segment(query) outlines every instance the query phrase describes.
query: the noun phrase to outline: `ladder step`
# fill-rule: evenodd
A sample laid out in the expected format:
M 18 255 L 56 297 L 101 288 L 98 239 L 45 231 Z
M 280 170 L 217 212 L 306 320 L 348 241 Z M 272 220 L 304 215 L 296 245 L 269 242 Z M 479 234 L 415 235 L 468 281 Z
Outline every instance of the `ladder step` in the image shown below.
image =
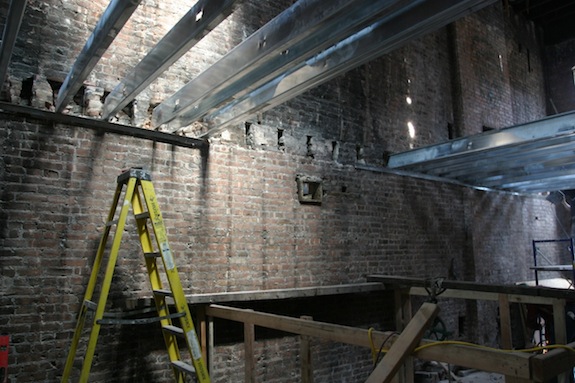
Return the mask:
M 195 368 L 191 365 L 187 363 L 180 361 L 172 361 L 171 364 L 175 367 L 181 371 L 185 373 L 191 374 L 195 374 Z
M 164 330 L 164 331 L 169 333 L 180 337 L 184 337 L 184 332 L 182 328 L 176 326 L 170 325 L 166 325 L 161 328 Z
M 97 304 L 94 302 L 89 300 L 85 300 L 84 302 L 84 306 L 89 310 L 95 311 L 97 308 Z
M 118 220 L 112 220 L 114 221 L 109 221 L 106 223 L 106 227 L 110 227 L 115 225 L 120 221 Z
M 151 252 L 147 253 L 144 253 L 145 258 L 157 258 L 161 257 L 161 252 Z
M 156 295 L 166 297 L 173 297 L 173 295 L 172 291 L 168 290 L 153 290 L 153 293 Z
M 142 212 L 144 213 L 137 214 L 135 215 L 135 219 L 137 220 L 146 219 L 150 218 L 150 216 L 149 212 Z

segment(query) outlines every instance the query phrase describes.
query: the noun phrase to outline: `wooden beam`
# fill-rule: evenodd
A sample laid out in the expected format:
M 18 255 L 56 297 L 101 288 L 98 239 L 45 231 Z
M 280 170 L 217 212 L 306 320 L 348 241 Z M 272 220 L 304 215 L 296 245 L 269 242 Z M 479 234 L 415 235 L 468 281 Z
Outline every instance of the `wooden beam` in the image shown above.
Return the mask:
M 206 310 L 207 315 L 224 319 L 241 322 L 250 322 L 258 326 L 275 329 L 295 334 L 308 335 L 326 340 L 364 347 L 370 347 L 368 330 L 322 322 L 311 321 L 295 318 L 217 305 L 210 305 Z M 534 355 L 518 353 L 508 353 L 462 345 L 445 344 L 419 350 L 413 355 L 418 358 L 431 361 L 439 361 L 457 365 L 526 379 L 530 379 L 530 360 Z M 384 347 L 389 347 L 397 339 L 397 335 L 392 332 L 373 331 L 372 336 L 375 343 L 381 344 L 386 341 Z M 435 342 L 423 340 L 420 346 Z
M 423 336 L 425 331 L 433 321 L 439 311 L 439 307 L 432 303 L 424 303 L 396 340 L 389 349 L 384 357 L 367 379 L 365 383 L 389 383 L 404 361 L 413 351 L 420 342 Z
M 575 290 L 559 289 L 537 286 L 496 285 L 473 282 L 448 280 L 443 280 L 441 284 L 443 288 L 457 290 L 473 291 L 477 295 L 482 293 L 493 293 L 497 294 L 502 293 L 514 295 L 537 297 L 558 298 L 570 300 L 575 300 Z M 384 284 L 388 288 L 395 288 L 402 287 L 407 288 L 416 287 L 420 287 L 424 288 L 429 286 L 429 281 L 423 278 L 412 278 L 382 275 L 368 275 L 367 280 L 371 282 L 379 282 Z M 494 300 L 498 301 L 498 295 Z M 472 300 L 478 298 L 468 298 Z
M 532 370 L 533 380 L 539 382 L 546 382 L 557 376 L 558 372 L 571 371 L 575 363 L 575 352 L 567 349 L 554 349 L 544 354 L 539 354 L 532 359 Z M 575 348 L 575 342 L 567 344 L 568 347 Z
M 187 299 L 190 304 L 207 303 L 215 303 L 247 301 L 285 299 L 302 298 L 320 296 L 348 294 L 352 294 L 381 291 L 386 289 L 381 283 L 375 282 L 368 283 L 346 284 L 326 286 L 319 286 L 299 288 L 276 289 L 218 293 L 206 294 L 200 294 L 186 295 Z
M 470 290 L 447 289 L 436 298 L 441 299 L 460 299 L 477 300 L 498 301 L 501 293 L 493 292 L 486 292 Z M 547 297 L 523 295 L 511 294 L 506 294 L 510 303 L 521 303 L 534 304 L 551 305 L 553 300 Z M 422 287 L 412 287 L 408 290 L 410 295 L 419 296 L 429 296 L 428 292 Z

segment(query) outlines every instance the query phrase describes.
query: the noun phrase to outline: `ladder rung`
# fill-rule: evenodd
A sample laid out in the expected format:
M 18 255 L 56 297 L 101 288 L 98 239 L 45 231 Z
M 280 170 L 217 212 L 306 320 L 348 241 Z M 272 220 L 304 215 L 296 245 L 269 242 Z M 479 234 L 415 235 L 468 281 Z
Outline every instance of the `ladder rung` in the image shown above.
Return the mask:
M 85 300 L 84 302 L 84 306 L 89 310 L 95 311 L 97 307 L 97 304 L 94 302 L 89 300 Z
M 170 325 L 166 325 L 161 328 L 164 330 L 164 331 L 177 336 L 182 337 L 184 336 L 184 332 L 182 328 L 176 326 Z
M 193 366 L 187 363 L 180 361 L 171 361 L 172 365 L 181 371 L 185 373 L 191 374 L 195 374 L 195 370 Z
M 172 291 L 168 290 L 153 290 L 153 293 L 156 295 L 166 297 L 173 297 L 173 295 Z
M 135 215 L 135 219 L 137 220 L 146 219 L 150 218 L 150 216 L 149 212 L 142 212 L 144 213 L 137 214 Z
M 144 253 L 145 258 L 157 258 L 161 257 L 161 252 L 151 252 L 147 253 Z
M 118 220 L 111 220 L 113 221 L 109 221 L 106 223 L 106 227 L 110 227 L 117 224 L 120 221 Z

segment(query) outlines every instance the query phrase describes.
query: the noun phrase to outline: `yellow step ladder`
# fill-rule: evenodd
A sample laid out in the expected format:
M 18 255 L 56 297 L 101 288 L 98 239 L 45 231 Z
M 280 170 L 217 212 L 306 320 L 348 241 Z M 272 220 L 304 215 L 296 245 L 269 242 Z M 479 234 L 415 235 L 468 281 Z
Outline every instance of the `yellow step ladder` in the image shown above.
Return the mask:
M 99 245 L 83 303 L 79 313 L 73 338 L 62 377 L 61 382 L 68 382 L 88 313 L 93 311 L 93 322 L 84 357 L 79 381 L 87 383 L 101 326 L 107 324 L 124 324 L 146 323 L 151 319 L 131 320 L 115 320 L 105 318 L 105 308 L 128 213 L 131 205 L 134 213 L 138 233 L 144 255 L 147 272 L 151 283 L 158 316 L 152 319 L 161 322 L 165 342 L 171 364 L 177 382 L 184 382 L 186 376 L 192 375 L 201 383 L 208 383 L 210 379 L 202 355 L 198 339 L 171 250 L 169 246 L 165 227 L 149 172 L 138 168 L 131 168 L 119 176 L 112 206 L 109 212 L 107 223 Z M 184 339 L 191 358 L 191 364 L 182 361 L 178 342 L 178 338 Z M 106 253 L 109 253 L 106 269 L 101 283 L 98 283 L 98 274 Z M 106 251 L 109 237 L 113 226 L 115 230 L 111 247 Z M 92 300 L 97 283 L 100 291 L 97 303 Z M 122 194 L 124 197 L 118 218 L 114 220 Z M 162 280 L 167 280 L 167 286 L 163 286 Z

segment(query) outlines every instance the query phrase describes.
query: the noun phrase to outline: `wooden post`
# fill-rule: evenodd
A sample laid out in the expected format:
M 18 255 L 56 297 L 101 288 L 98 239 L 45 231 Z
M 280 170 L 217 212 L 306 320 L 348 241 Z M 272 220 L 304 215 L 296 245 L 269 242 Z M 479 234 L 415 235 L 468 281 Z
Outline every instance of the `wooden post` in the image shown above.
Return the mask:
M 255 361 L 254 354 L 255 332 L 255 324 L 246 322 L 244 325 L 244 335 L 245 357 L 245 383 L 256 383 L 255 374 Z
M 502 349 L 510 350 L 513 349 L 512 333 L 512 329 L 510 308 L 509 295 L 502 293 L 499 296 L 499 305 L 500 325 L 501 333 L 500 335 L 501 339 L 501 343 L 500 345 Z M 505 376 L 505 383 L 515 383 L 528 382 L 530 381 L 511 376 Z
M 367 379 L 365 383 L 386 383 L 390 382 L 395 374 L 399 369 L 404 360 L 410 355 L 420 342 L 426 329 L 431 325 L 439 310 L 438 306 L 432 303 L 424 303 L 396 340 L 392 345 L 382 360 Z
M 395 298 L 395 315 L 396 331 L 401 332 L 412 318 L 412 313 L 411 298 L 408 290 L 396 289 L 394 290 Z M 404 363 L 399 372 L 395 375 L 394 380 L 395 383 L 414 383 L 414 375 L 415 375 L 413 358 L 410 356 L 406 358 Z
M 566 344 L 567 342 L 565 310 L 565 306 L 566 302 L 565 299 L 553 299 L 553 310 L 554 330 L 555 344 Z M 558 383 L 569 383 L 570 381 L 568 373 L 562 373 L 558 375 Z
M 208 370 L 210 374 L 213 373 L 214 369 L 213 367 L 214 361 L 215 344 L 214 339 L 214 324 L 213 317 L 207 315 L 207 333 L 208 337 L 207 356 L 207 360 Z
M 311 354 L 311 348 L 310 337 L 306 335 L 300 335 L 300 348 L 301 370 L 301 383 L 313 383 L 313 370 Z M 312 316 L 300 316 L 301 319 L 309 320 L 313 320 Z
M 200 343 L 202 351 L 202 356 L 206 365 L 208 362 L 208 343 L 207 338 L 208 338 L 206 322 L 205 305 L 198 305 L 197 310 L 197 317 L 199 328 L 199 333 Z

